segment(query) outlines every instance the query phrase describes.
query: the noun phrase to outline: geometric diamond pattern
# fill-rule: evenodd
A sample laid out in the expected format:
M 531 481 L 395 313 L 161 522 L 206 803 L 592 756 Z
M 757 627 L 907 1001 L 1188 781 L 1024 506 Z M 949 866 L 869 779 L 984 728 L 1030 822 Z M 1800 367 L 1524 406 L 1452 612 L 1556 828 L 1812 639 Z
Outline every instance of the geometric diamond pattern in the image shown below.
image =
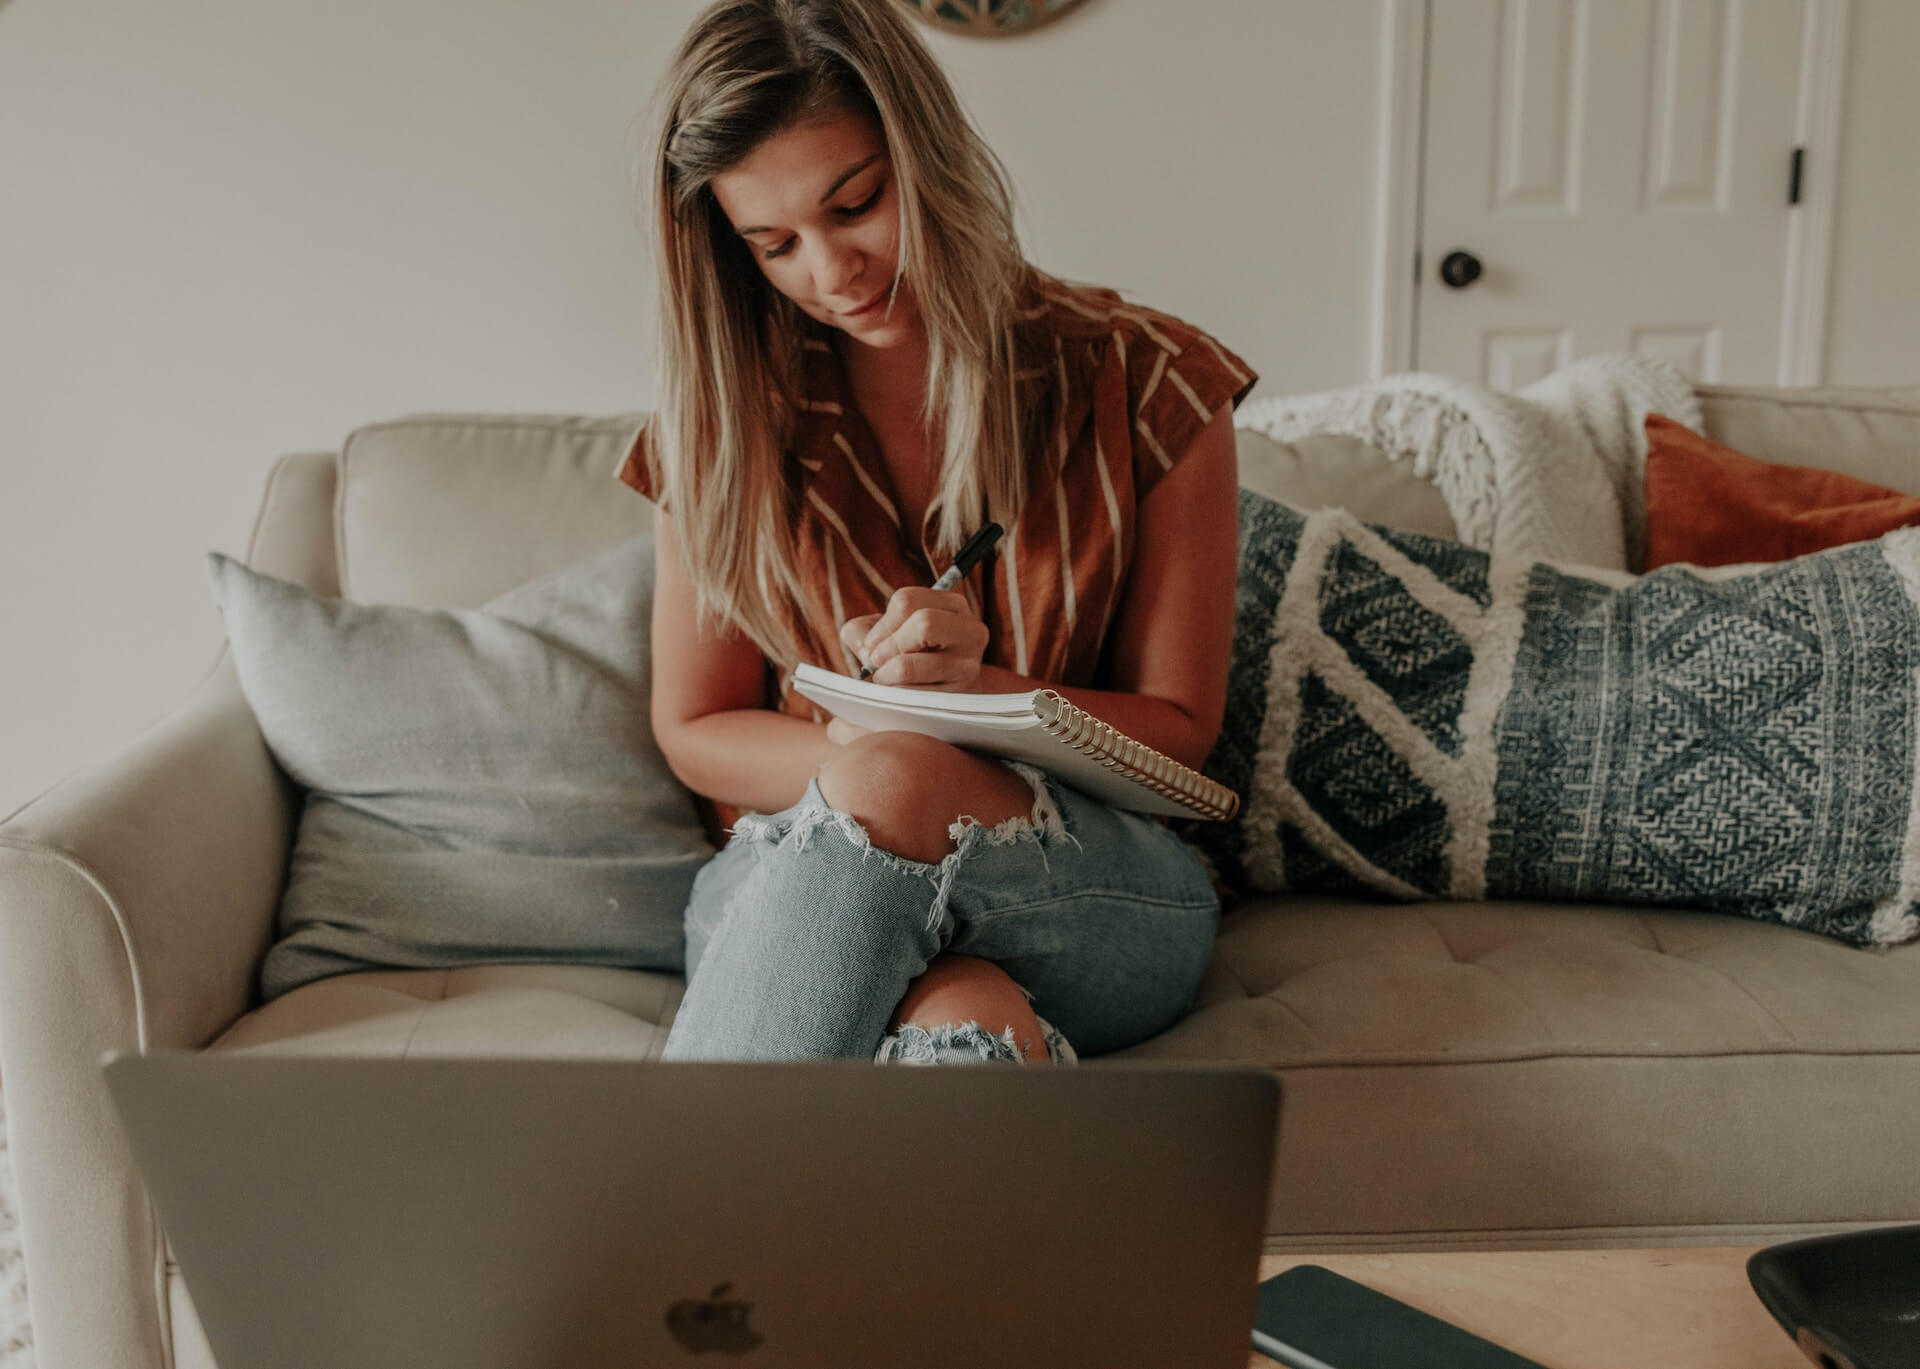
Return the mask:
M 1337 694 L 1317 673 L 1308 673 L 1301 684 L 1302 719 L 1288 761 L 1288 779 L 1313 811 L 1323 816 L 1340 839 L 1367 852 L 1369 862 L 1418 888 L 1439 890 L 1448 887 L 1446 807 L 1438 794 L 1418 777 L 1380 734 L 1367 725 L 1350 701 Z
M 1459 724 L 1472 654 L 1471 643 L 1444 618 L 1421 604 L 1402 582 L 1348 542 L 1335 548 L 1320 586 L 1320 628 L 1327 638 L 1342 645 L 1349 659 L 1391 698 L 1397 708 L 1442 748 L 1457 755 L 1463 740 Z
M 1511 834 L 1503 867 L 1488 871 L 1489 892 L 1690 904 L 1785 922 L 1865 945 L 1903 938 L 1902 920 L 1914 912 L 1914 859 L 1910 849 L 1915 767 L 1916 621 L 1914 597 L 1897 562 L 1913 548 L 1904 538 L 1860 544 L 1715 580 L 1672 566 L 1590 599 L 1575 616 L 1556 613 L 1558 572 L 1536 566 L 1503 726 L 1497 827 Z

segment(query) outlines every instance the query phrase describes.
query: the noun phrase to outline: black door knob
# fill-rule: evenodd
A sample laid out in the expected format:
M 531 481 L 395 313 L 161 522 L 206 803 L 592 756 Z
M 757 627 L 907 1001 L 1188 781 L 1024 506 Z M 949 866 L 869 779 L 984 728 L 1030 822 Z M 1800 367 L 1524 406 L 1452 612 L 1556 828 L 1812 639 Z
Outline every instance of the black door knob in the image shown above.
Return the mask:
M 1472 254 L 1463 250 L 1454 250 L 1446 255 L 1440 263 L 1439 272 L 1442 281 L 1451 288 L 1462 289 L 1474 283 L 1483 273 L 1482 263 Z

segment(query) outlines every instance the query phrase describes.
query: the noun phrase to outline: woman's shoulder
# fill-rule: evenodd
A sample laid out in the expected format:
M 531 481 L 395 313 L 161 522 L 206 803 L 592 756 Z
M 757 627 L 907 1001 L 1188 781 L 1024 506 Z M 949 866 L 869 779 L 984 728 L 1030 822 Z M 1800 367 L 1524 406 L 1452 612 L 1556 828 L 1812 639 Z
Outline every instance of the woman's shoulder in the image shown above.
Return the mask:
M 1032 330 L 1025 351 L 1045 357 L 1049 369 L 1068 390 L 1067 403 L 1073 409 L 1076 391 L 1083 402 L 1099 405 L 1098 394 L 1126 407 L 1125 421 L 1148 460 L 1141 469 L 1154 475 L 1169 468 L 1208 420 L 1228 403 L 1237 406 L 1253 388 L 1258 376 L 1244 360 L 1209 333 L 1177 315 L 1128 300 L 1109 287 L 1062 280 L 1030 268 L 1019 294 L 1022 321 Z
M 1177 355 L 1200 343 L 1226 351 L 1207 331 L 1172 313 L 1128 299 L 1111 287 L 1055 277 L 1031 266 L 1024 272 L 1016 296 L 1021 321 L 1064 342 L 1079 342 L 1107 348 L 1122 354 L 1138 343 Z
M 1204 329 L 1171 312 L 1129 300 L 1110 287 L 1061 279 L 1029 266 L 1017 292 L 1019 316 L 1029 333 L 1023 351 L 1031 358 L 1037 355 L 1050 363 L 1058 359 L 1074 371 L 1114 366 L 1128 375 L 1128 391 L 1136 403 L 1150 399 L 1168 370 L 1188 381 L 1205 378 L 1204 390 L 1230 398 L 1236 405 L 1252 388 L 1258 376 L 1242 358 Z

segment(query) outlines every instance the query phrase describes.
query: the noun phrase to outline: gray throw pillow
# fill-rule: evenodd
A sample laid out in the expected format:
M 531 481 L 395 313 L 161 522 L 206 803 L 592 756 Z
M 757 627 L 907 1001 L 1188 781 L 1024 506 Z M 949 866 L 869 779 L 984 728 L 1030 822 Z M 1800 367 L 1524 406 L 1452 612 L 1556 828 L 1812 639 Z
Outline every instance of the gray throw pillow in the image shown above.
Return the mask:
M 1243 490 L 1236 632 L 1226 725 L 1206 771 L 1244 796 L 1235 821 L 1182 827 L 1224 883 L 1244 891 L 1321 890 L 1413 899 L 1538 898 L 1702 907 L 1784 923 L 1862 945 L 1888 945 L 1920 937 L 1920 796 L 1916 796 L 1916 748 L 1920 741 L 1920 530 L 1768 566 L 1705 574 L 1674 565 L 1619 586 L 1541 563 L 1496 558 L 1451 541 L 1367 526 L 1340 509 L 1308 515 Z
M 331 600 L 212 552 L 208 569 L 244 690 L 275 759 L 307 792 L 278 919 L 278 936 L 261 969 L 267 999 L 324 976 L 375 968 L 438 968 L 489 962 L 562 962 L 678 971 L 683 965 L 682 915 L 695 873 L 711 853 L 689 792 L 673 777 L 650 734 L 648 638 L 653 577 L 651 537 L 642 534 L 523 586 L 476 610 L 436 610 Z

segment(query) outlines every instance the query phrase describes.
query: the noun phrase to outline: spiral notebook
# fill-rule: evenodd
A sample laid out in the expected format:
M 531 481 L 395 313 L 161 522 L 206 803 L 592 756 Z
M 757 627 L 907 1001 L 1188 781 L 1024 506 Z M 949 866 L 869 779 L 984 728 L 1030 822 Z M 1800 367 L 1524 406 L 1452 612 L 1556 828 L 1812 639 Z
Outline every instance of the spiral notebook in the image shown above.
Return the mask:
M 1171 816 L 1225 820 L 1236 814 L 1239 798 L 1231 789 L 1116 730 L 1049 689 L 1009 693 L 955 693 L 875 684 L 802 664 L 795 669 L 793 688 L 837 717 L 872 730 L 913 731 L 971 749 L 1036 765 L 1084 792 L 1120 808 Z

